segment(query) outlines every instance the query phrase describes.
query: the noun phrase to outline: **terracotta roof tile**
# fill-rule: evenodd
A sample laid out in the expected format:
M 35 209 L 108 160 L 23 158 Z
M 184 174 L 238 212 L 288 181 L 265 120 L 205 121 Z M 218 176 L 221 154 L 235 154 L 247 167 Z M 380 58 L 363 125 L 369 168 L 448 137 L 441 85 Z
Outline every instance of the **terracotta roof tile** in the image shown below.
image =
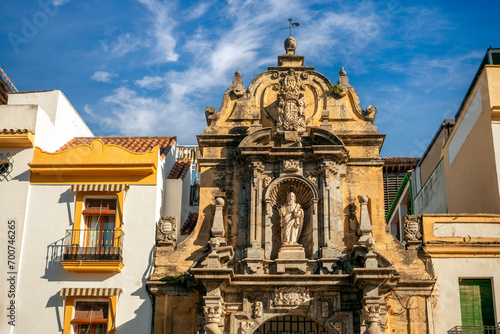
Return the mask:
M 17 134 L 26 133 L 35 133 L 31 130 L 27 129 L 0 129 L 0 133 L 7 134 L 14 134 L 19 133 Z
M 194 229 L 196 225 L 198 218 L 198 213 L 196 212 L 189 212 L 188 216 L 182 227 L 180 231 L 181 235 L 189 235 Z
M 72 139 L 67 143 L 57 150 L 57 153 L 73 147 L 84 144 L 85 145 L 90 145 L 94 140 L 98 139 L 102 140 L 106 144 L 112 144 L 120 146 L 134 152 L 145 152 L 150 150 L 159 145 L 159 148 L 161 157 L 164 158 L 175 144 L 176 140 L 176 137 L 147 137 L 141 136 L 143 137 L 76 137 Z
M 191 160 L 186 160 L 182 161 L 176 161 L 169 174 L 167 178 L 170 179 L 180 179 L 184 180 L 185 176 L 186 176 L 190 169 L 191 164 Z

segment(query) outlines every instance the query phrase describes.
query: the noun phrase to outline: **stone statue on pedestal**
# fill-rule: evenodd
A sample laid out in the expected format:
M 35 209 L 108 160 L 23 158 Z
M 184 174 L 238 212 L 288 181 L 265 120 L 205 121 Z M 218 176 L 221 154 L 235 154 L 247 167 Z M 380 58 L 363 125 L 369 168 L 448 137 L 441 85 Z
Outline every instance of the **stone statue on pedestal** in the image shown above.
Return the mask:
M 297 244 L 298 239 L 302 230 L 303 224 L 303 220 L 304 212 L 302 209 L 300 204 L 296 203 L 296 197 L 294 193 L 290 192 L 287 196 L 287 202 L 279 208 L 279 212 L 281 219 L 281 229 L 282 245 Z

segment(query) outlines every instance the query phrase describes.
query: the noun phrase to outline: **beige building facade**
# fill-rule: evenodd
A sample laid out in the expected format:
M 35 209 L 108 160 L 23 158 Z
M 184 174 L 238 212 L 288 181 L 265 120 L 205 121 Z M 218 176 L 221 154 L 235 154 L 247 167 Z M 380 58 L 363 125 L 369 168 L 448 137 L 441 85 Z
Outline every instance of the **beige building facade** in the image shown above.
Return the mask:
M 422 250 L 411 245 L 406 247 L 389 232 L 385 224 L 382 167 L 384 163 L 379 154 L 384 138 L 373 124 L 377 110 L 373 105 L 363 109 L 343 67 L 334 83 L 312 67 L 304 66 L 304 57 L 295 54 L 297 43 L 291 36 L 285 42 L 285 54 L 278 57 L 278 66 L 271 66 L 245 87 L 240 72 L 236 72 L 231 86 L 226 90 L 220 109 L 206 107 L 207 128 L 198 140 L 202 156 L 198 161 L 201 177 L 198 221 L 190 235 L 180 243 L 158 240 L 155 250 L 154 271 L 146 285 L 155 296 L 154 333 L 268 333 L 272 332 L 309 333 L 428 333 L 434 279 L 428 270 Z

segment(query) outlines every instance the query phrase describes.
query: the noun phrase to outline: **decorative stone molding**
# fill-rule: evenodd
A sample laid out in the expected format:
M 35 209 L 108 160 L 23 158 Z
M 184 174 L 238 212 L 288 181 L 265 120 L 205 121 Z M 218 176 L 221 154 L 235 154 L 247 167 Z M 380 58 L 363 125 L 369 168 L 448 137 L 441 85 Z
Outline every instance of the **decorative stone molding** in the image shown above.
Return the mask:
M 243 86 L 242 81 L 241 74 L 238 70 L 237 72 L 236 70 L 235 75 L 233 78 L 233 82 L 232 86 L 233 90 L 233 94 L 238 98 L 239 98 L 245 95 L 246 91 L 246 88 Z
M 253 323 L 249 321 L 241 321 L 240 324 L 239 333 L 242 334 L 250 334 L 252 331 L 252 327 Z
M 362 314 L 363 318 L 366 323 L 377 321 L 379 320 L 380 312 L 380 306 L 378 305 L 365 305 L 362 310 Z
M 327 302 L 322 302 L 321 307 L 321 313 L 323 318 L 328 318 L 329 316 L 329 303 Z
M 422 235 L 421 231 L 422 221 L 422 217 L 419 215 L 404 215 L 403 218 L 403 229 L 404 233 L 403 238 L 406 241 L 409 248 L 414 248 L 422 242 Z
M 220 306 L 205 306 L 204 309 L 204 314 L 206 323 L 220 323 L 223 313 L 222 307 Z
M 264 187 L 270 186 L 268 185 L 272 182 L 272 178 L 269 176 L 267 176 L 263 178 L 263 181 Z
M 158 246 L 172 246 L 172 247 L 176 245 L 177 237 L 177 217 L 171 216 L 167 216 L 160 218 L 160 219 L 157 225 L 156 241 Z
M 299 170 L 300 166 L 300 161 L 295 159 L 289 159 L 283 161 L 283 168 L 284 172 L 296 172 Z
M 295 307 L 308 304 L 312 298 L 310 296 L 309 290 L 305 287 L 281 287 L 275 289 L 273 302 L 275 307 L 284 307 L 286 308 L 291 307 Z
M 343 327 L 342 322 L 330 322 L 330 324 L 339 334 L 343 334 Z
M 260 301 L 256 301 L 254 304 L 253 317 L 256 318 L 261 318 L 263 315 L 263 303 Z

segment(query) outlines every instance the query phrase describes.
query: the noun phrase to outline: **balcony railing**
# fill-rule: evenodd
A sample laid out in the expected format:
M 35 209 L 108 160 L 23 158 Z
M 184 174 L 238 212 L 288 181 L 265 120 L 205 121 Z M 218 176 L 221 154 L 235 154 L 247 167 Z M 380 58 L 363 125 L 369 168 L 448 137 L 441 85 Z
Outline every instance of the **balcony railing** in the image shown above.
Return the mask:
M 64 239 L 64 246 L 62 260 L 65 261 L 99 261 L 118 260 L 122 261 L 122 253 L 124 233 L 119 229 L 97 229 L 99 230 L 83 229 L 78 230 L 66 230 L 66 236 Z
M 500 326 L 456 326 L 449 331 L 446 333 L 451 334 L 500 334 Z

